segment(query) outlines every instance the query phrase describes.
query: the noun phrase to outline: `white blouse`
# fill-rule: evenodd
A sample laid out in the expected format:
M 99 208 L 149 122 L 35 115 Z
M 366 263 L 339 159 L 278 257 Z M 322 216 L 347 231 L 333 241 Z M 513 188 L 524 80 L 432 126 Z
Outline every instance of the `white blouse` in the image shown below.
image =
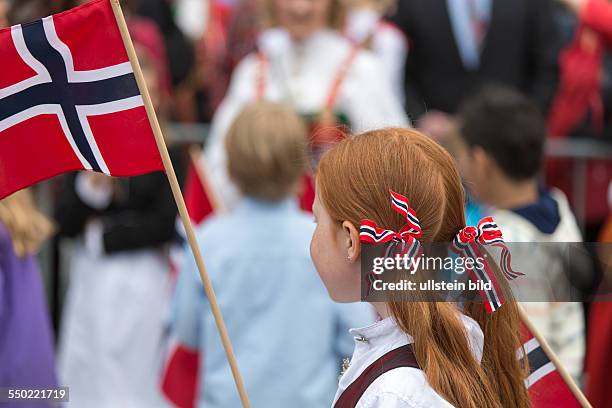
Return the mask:
M 376 379 L 366 390 L 358 402 L 356 408 L 408 408 L 453 407 L 446 400 L 434 391 L 428 383 L 424 372 L 419 369 L 408 367 L 401 367 L 386 372 Z M 402 331 L 392 318 L 387 318 L 364 328 L 350 330 L 355 339 L 355 347 L 349 367 L 339 381 L 339 387 L 334 400 L 334 405 L 342 393 L 368 366 L 388 352 L 405 345 L 413 343 L 413 338 Z M 471 350 L 478 362 L 481 361 L 484 344 L 484 335 L 478 324 L 471 318 L 461 314 L 461 318 L 467 332 Z
M 316 114 L 323 110 L 332 85 L 353 47 L 351 43 L 336 31 L 323 30 L 300 42 L 293 41 L 284 29 L 272 29 L 263 33 L 259 39 L 259 46 L 266 56 L 267 62 L 264 71 L 264 100 L 290 104 L 299 114 Z M 370 51 L 360 51 L 352 63 L 340 88 L 334 110 L 346 115 L 354 132 L 361 132 L 372 128 L 395 126 L 408 126 L 408 119 L 400 102 L 393 91 L 380 61 Z M 224 145 L 225 136 L 233 120 L 247 104 L 256 100 L 260 62 L 256 55 L 252 54 L 241 61 L 234 72 L 227 95 L 214 116 L 204 161 L 214 189 L 218 192 L 224 205 L 231 208 L 237 200 L 238 196 L 227 175 Z

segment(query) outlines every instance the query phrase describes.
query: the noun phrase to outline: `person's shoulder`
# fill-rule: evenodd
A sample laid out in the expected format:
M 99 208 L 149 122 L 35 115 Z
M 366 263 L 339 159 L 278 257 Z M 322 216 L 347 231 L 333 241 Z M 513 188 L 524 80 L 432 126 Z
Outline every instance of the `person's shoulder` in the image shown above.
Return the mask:
M 315 227 L 313 215 L 300 209 L 296 203 L 291 203 L 291 207 L 289 210 L 285 209 L 274 214 L 268 214 L 268 217 L 262 218 L 260 223 L 258 223 L 258 230 L 263 224 L 275 229 L 274 235 L 282 236 L 289 240 L 290 239 L 300 241 L 306 239 L 310 240 Z
M 530 242 L 535 240 L 536 227 L 523 217 L 510 210 L 502 209 L 497 209 L 490 214 L 502 232 L 504 240 L 508 242 Z
M 423 371 L 419 369 L 410 367 L 401 367 L 387 371 L 375 380 L 367 389 L 355 407 L 362 408 L 387 407 L 391 408 L 398 407 L 406 408 L 427 407 L 443 407 L 447 408 L 452 406 L 433 390 L 429 384 Z
M 291 211 L 290 216 L 296 223 L 300 225 L 305 227 L 312 228 L 313 226 L 313 218 L 314 220 L 313 214 L 305 211 L 300 208 L 296 208 L 295 210 Z
M 257 65 L 259 62 L 259 55 L 255 52 L 251 52 L 241 59 L 237 65 L 234 71 L 234 75 L 239 75 L 237 76 L 243 75 L 255 70 Z
M 296 210 L 291 216 L 292 222 L 296 229 L 301 234 L 311 236 L 315 228 L 314 219 L 313 214 L 309 213 L 302 210 Z
M 401 31 L 397 25 L 391 22 L 383 20 L 384 21 L 380 21 L 374 33 L 374 41 L 383 41 L 387 43 L 401 44 L 406 48 L 408 44 L 408 40 L 405 34 Z
M 271 217 L 262 219 L 257 229 L 256 234 L 252 234 L 252 239 L 258 239 L 261 235 L 261 227 L 270 229 L 264 235 L 275 242 L 275 246 L 274 253 L 278 250 L 288 255 L 307 258 L 310 261 L 309 243 L 312 237 L 315 227 L 314 219 L 312 215 L 299 209 L 295 203 L 295 208 L 292 208 L 288 211 L 280 211 Z
M 222 242 L 225 237 L 234 236 L 236 235 L 236 228 L 240 228 L 240 224 L 236 218 L 232 213 L 224 213 L 217 215 L 211 215 L 198 226 L 196 230 L 196 234 L 198 241 L 201 245 L 217 242 Z
M 385 71 L 379 56 L 369 49 L 360 48 L 357 52 L 357 54 L 354 59 L 349 70 L 348 78 L 358 81 L 361 85 L 361 86 L 369 84 L 375 85 L 377 82 L 371 79 L 383 76 Z
M 239 61 L 234 70 L 232 74 L 232 84 L 235 86 L 243 86 L 244 82 L 253 82 L 258 68 L 257 68 L 260 63 L 260 59 L 257 52 L 253 52 L 248 54 Z
M 555 232 L 555 235 L 561 235 L 560 240 L 567 242 L 577 242 L 582 241 L 582 235 L 575 216 L 571 208 L 566 195 L 559 189 L 555 188 L 551 188 L 549 192 L 554 201 L 557 203 L 559 214 L 561 221 L 559 226 Z

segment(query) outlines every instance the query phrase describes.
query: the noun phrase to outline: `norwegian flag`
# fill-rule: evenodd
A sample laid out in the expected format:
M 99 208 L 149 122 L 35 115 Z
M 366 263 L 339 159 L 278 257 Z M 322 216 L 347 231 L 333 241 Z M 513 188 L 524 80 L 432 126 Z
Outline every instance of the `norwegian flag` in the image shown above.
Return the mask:
M 0 79 L 0 198 L 37 182 L 68 171 L 91 170 L 114 176 L 131 176 L 162 170 L 163 166 L 122 37 L 109 0 L 95 0 L 72 10 L 29 23 L 0 29 L 0 60 L 3 64 Z
M 526 357 L 529 362 L 530 373 L 528 377 L 525 381 L 528 389 L 531 402 L 533 408 L 573 408 L 582 406 L 536 338 L 524 324 L 522 330 L 523 347 L 517 350 L 517 359 L 522 360 Z
M 201 373 L 200 368 L 201 355 L 199 350 L 179 341 L 175 335 L 171 332 L 165 365 L 162 373 L 161 388 L 163 395 L 178 408 L 192 408 L 196 406 Z M 198 149 L 192 149 L 190 153 L 191 159 L 189 163 L 188 173 L 185 188 L 185 200 L 191 220 L 196 224 L 200 224 L 207 218 L 219 210 L 218 200 L 213 192 L 200 159 L 201 155 Z M 172 257 L 172 267 L 176 271 L 182 262 L 182 250 Z

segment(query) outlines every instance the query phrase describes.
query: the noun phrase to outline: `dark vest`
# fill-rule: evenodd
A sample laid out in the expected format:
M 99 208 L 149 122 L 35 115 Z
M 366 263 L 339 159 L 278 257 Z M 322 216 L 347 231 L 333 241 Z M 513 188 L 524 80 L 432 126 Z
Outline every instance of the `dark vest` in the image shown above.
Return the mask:
M 362 372 L 360 376 L 345 389 L 334 406 L 334 408 L 354 408 L 361 397 L 368 387 L 379 377 L 386 372 L 401 367 L 405 367 L 420 368 L 413 353 L 411 345 L 408 344 L 390 351 L 375 361 Z

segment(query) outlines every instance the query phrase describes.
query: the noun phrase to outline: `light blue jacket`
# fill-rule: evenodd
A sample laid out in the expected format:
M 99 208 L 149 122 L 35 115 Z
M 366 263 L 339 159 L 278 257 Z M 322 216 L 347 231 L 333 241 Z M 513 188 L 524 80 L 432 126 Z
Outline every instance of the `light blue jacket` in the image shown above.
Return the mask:
M 213 284 L 251 404 L 254 408 L 295 407 L 313 408 L 330 406 L 336 391 L 341 359 L 351 355 L 354 341 L 348 332 L 348 327 L 360 327 L 373 321 L 374 313 L 368 304 L 337 305 L 331 301 L 310 259 L 309 244 L 314 228 L 312 216 L 300 211 L 293 199 L 271 204 L 245 199 L 232 214 L 210 218 L 197 233 L 207 269 Z M 202 355 L 199 406 L 204 408 L 239 407 L 240 402 L 217 330 L 192 257 L 189 253 L 186 262 L 180 273 L 172 310 L 173 331 L 185 345 L 199 348 Z

